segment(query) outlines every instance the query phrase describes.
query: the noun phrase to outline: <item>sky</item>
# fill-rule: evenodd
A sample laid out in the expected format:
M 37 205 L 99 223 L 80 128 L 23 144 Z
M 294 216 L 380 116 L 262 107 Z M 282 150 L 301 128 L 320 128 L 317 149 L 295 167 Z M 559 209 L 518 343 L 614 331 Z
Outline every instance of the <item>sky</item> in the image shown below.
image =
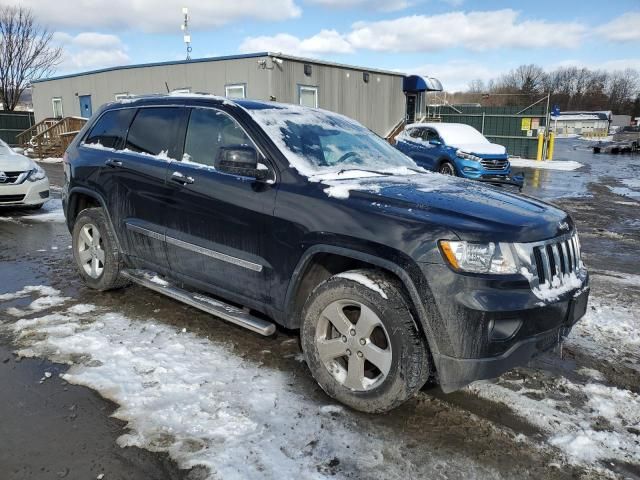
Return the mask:
M 550 70 L 559 66 L 573 65 L 607 69 L 640 68 L 640 0 L 593 1 L 555 0 L 519 1 L 473 0 L 110 0 L 7 0 L 3 2 L 32 8 L 38 21 L 54 32 L 54 41 L 65 49 L 65 55 L 55 74 L 65 74 L 121 65 L 185 59 L 186 54 L 181 31 L 182 7 L 189 7 L 193 58 L 268 51 L 322 59 L 372 68 L 380 68 L 439 78 L 448 91 L 465 90 L 471 80 L 494 78 L 521 64 L 536 63 Z

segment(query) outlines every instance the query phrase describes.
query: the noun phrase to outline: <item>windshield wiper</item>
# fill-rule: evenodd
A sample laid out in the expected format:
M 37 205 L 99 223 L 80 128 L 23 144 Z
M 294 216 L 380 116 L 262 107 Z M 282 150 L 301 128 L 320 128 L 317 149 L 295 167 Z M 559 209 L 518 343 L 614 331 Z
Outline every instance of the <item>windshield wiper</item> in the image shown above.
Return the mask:
M 338 175 L 341 175 L 346 172 L 351 171 L 359 171 L 371 173 L 381 175 L 390 176 L 394 175 L 393 173 L 389 172 L 380 171 L 367 169 L 357 168 L 350 168 L 348 169 L 342 169 L 337 172 Z

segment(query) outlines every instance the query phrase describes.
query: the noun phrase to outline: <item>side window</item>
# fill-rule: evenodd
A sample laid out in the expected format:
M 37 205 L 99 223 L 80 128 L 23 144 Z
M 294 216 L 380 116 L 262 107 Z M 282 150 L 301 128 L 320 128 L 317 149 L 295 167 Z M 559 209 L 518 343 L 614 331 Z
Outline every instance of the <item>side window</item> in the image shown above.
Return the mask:
M 432 141 L 433 140 L 440 141 L 440 138 L 437 132 L 433 130 L 429 129 L 427 132 L 425 140 L 428 142 Z
M 149 107 L 139 109 L 128 132 L 126 143 L 126 148 L 135 152 L 156 155 L 164 154 L 171 158 L 177 158 L 179 154 L 180 135 L 183 128 L 183 124 L 187 109 L 176 107 Z
M 415 138 L 420 138 L 422 137 L 422 133 L 421 129 L 417 128 L 416 128 L 409 130 L 409 132 L 408 133 L 410 137 Z
M 120 109 L 108 111 L 101 116 L 91 130 L 84 142 L 87 144 L 100 144 L 106 148 L 121 149 L 123 146 L 127 130 L 136 111 L 135 109 Z
M 241 146 L 253 146 L 252 142 L 235 120 L 225 113 L 214 109 L 198 108 L 192 108 L 186 135 L 183 160 L 210 166 L 214 166 L 218 156 L 220 147 Z
M 299 86 L 299 104 L 303 106 L 314 108 L 318 108 L 318 87 L 306 86 Z

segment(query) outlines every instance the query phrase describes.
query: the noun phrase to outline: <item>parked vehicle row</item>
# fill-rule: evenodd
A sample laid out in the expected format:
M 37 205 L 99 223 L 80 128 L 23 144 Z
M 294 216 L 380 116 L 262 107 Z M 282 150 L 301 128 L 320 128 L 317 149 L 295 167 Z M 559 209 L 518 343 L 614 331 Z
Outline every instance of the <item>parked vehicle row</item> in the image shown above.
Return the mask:
M 304 356 L 314 378 L 331 397 L 367 413 L 385 411 L 400 405 L 431 380 L 448 393 L 478 379 L 494 377 L 557 344 L 585 313 L 589 288 L 588 274 L 582 262 L 577 231 L 569 215 L 550 204 L 462 179 L 431 173 L 353 120 L 317 109 L 248 100 L 232 101 L 210 96 L 157 96 L 111 104 L 101 109 L 82 130 L 65 153 L 64 211 L 73 239 L 73 253 L 80 275 L 89 287 L 102 291 L 121 287 L 133 281 L 262 334 L 272 335 L 277 325 L 299 330 Z

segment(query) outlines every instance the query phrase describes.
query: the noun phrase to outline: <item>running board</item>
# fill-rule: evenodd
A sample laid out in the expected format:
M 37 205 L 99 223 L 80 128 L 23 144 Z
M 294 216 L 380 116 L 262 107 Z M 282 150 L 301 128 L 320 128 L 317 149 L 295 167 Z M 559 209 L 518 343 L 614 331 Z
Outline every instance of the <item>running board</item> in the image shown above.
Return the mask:
M 121 275 L 126 279 L 186 304 L 262 335 L 267 336 L 273 335 L 276 330 L 275 324 L 253 316 L 241 309 L 205 295 L 191 292 L 178 287 L 159 277 L 155 273 L 143 270 L 122 270 Z

